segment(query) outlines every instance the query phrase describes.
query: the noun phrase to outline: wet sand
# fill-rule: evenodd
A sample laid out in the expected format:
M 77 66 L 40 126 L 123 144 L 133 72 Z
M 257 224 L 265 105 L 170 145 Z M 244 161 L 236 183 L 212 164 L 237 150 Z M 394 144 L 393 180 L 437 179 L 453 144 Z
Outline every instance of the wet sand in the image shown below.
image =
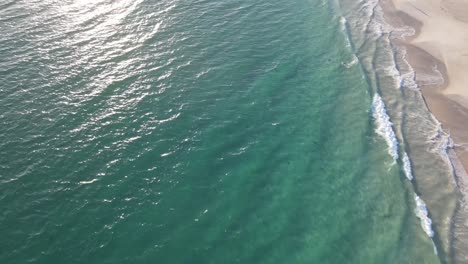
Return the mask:
M 468 168 L 468 0 L 383 0 L 382 5 L 386 14 L 386 21 L 396 27 L 410 26 L 415 29 L 415 34 L 403 40 L 398 40 L 399 44 L 405 46 L 407 53 L 407 59 L 415 71 L 416 80 L 422 92 L 426 103 L 429 109 L 441 123 L 444 130 L 449 133 L 454 142 L 453 149 L 448 149 L 457 177 L 457 185 L 460 191 L 460 201 L 451 223 L 451 245 L 448 253 L 455 263 L 468 263 L 468 208 L 466 204 L 468 197 L 468 178 L 466 172 Z
M 449 132 L 455 143 L 454 147 L 466 171 L 468 167 L 468 1 L 464 0 L 392 0 L 394 12 L 398 12 L 402 22 L 415 28 L 417 32 L 415 36 L 407 39 L 408 59 L 415 69 L 418 83 L 422 84 L 422 91 L 428 106 L 431 111 L 443 125 L 445 131 Z M 427 76 L 433 75 L 442 74 L 445 78 L 445 82 L 440 84 L 427 82 Z

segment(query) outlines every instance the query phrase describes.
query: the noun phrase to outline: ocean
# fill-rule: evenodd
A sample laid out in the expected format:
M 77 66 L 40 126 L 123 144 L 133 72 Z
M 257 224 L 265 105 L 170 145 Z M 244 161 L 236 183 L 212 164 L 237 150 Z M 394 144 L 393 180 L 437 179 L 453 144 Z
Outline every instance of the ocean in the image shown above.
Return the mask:
M 457 253 L 452 222 L 457 206 L 454 177 L 447 150 L 451 140 L 427 109 L 410 66 L 405 62 L 405 51 L 394 44 L 392 39 L 412 32 L 409 28 L 397 29 L 387 26 L 377 1 L 326 0 L 258 1 L 236 0 L 209 1 L 203 0 L 71 0 L 65 1 L 1 0 L 0 10 L 0 263 L 386 263 L 451 263 Z M 426 81 L 441 81 L 433 76 Z

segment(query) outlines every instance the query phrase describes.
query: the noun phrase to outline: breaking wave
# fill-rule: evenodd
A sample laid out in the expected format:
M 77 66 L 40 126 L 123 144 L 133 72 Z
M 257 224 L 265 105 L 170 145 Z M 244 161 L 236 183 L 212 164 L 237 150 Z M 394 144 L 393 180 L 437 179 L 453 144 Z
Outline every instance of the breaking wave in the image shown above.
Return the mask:
M 385 105 L 381 97 L 377 94 L 375 94 L 373 99 L 372 108 L 373 116 L 376 123 L 376 132 L 385 139 L 388 146 L 388 151 L 395 161 L 399 158 L 398 152 L 398 141 L 392 127 L 393 126 L 388 115 L 386 111 Z
M 403 164 L 403 168 L 405 175 L 406 176 L 408 180 L 412 181 L 413 179 L 411 164 L 408 154 L 405 152 L 402 159 Z
M 423 229 L 428 236 L 432 238 L 434 236 L 434 232 L 432 229 L 432 221 L 429 217 L 428 215 L 428 211 L 425 203 L 416 193 L 414 198 L 416 203 L 416 207 L 415 211 L 416 215 L 421 221 L 421 225 Z

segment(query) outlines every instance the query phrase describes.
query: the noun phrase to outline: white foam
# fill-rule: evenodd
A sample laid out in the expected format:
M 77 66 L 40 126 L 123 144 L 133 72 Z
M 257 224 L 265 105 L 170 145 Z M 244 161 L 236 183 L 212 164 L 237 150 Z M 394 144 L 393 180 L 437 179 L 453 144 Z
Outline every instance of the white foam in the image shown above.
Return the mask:
M 362 3 L 360 7 L 360 11 L 366 19 L 367 18 L 371 18 L 375 9 L 377 5 L 377 1 L 360 1 L 360 3 Z
M 400 72 L 397 68 L 395 64 L 391 63 L 393 64 L 389 66 L 384 68 L 385 73 L 389 76 L 394 80 L 394 84 L 395 88 L 399 89 L 402 86 L 403 80 L 400 74 Z
M 435 66 L 434 64 L 432 68 L 434 75 L 433 73 L 434 77 L 435 78 L 431 79 L 434 85 L 441 85 L 445 83 L 445 80 L 443 75 L 439 69 L 437 63 Z
M 347 21 L 345 17 L 341 16 L 339 20 L 340 22 L 340 28 L 344 35 L 346 44 L 345 42 L 346 47 L 350 48 L 351 46 L 351 41 L 347 31 Z
M 349 38 L 348 35 L 345 35 L 345 43 L 346 41 L 345 45 L 347 48 L 351 48 L 351 43 Z
M 415 90 L 419 90 L 419 88 L 416 82 L 416 78 L 415 73 L 413 69 L 410 65 L 407 66 L 411 69 L 408 72 L 404 73 L 401 74 L 402 83 L 401 87 L 403 88 L 407 88 Z
M 432 67 L 432 71 L 430 72 L 422 72 L 418 73 L 418 81 L 423 84 L 426 85 L 443 85 L 445 82 L 443 75 L 440 70 L 439 70 L 437 65 L 433 65 Z
M 395 161 L 398 159 L 398 142 L 395 134 L 392 127 L 392 124 L 388 115 L 387 114 L 384 102 L 378 94 L 375 94 L 373 100 L 372 108 L 373 116 L 375 120 L 377 126 L 376 131 L 378 134 L 384 138 L 388 146 L 388 151 Z
M 460 187 L 457 181 L 457 175 L 463 178 L 466 173 L 462 166 L 456 166 L 457 158 L 454 154 L 450 154 L 450 152 L 454 147 L 454 143 L 449 133 L 446 133 L 442 128 L 441 124 L 436 120 L 434 116 L 432 116 L 435 121 L 437 125 L 433 136 L 429 138 L 429 143 L 431 143 L 431 152 L 439 154 L 439 155 L 446 163 L 450 172 L 454 186 Z
M 434 242 L 435 241 L 432 241 L 433 249 L 435 254 L 438 255 L 438 253 L 437 248 Z
M 379 4 L 379 1 L 365 1 L 368 3 L 362 5 L 362 11 L 364 11 L 365 17 L 369 19 L 366 28 L 371 35 L 378 38 L 382 36 L 391 32 L 391 28 L 385 21 L 383 11 Z
M 97 179 L 93 179 L 89 181 L 80 181 L 79 184 L 82 185 L 91 184 L 99 180 Z
M 451 140 L 450 134 L 446 133 L 442 128 L 442 126 L 440 122 L 435 119 L 435 117 L 433 117 L 437 125 L 435 128 L 434 134 L 430 137 L 430 141 L 433 145 L 433 149 L 437 152 L 443 156 L 447 156 L 448 154 L 449 149 L 452 149 L 454 144 L 452 138 Z
M 432 238 L 434 236 L 434 232 L 432 229 L 432 221 L 429 217 L 428 215 L 428 211 L 426 205 L 422 199 L 417 195 L 415 193 L 415 197 L 414 197 L 416 204 L 415 214 L 421 221 L 421 226 L 427 235 Z
M 339 20 L 340 22 L 341 30 L 345 31 L 346 29 L 346 25 L 347 21 L 345 17 L 341 16 Z
M 359 60 L 356 55 L 353 54 L 352 59 L 350 62 L 343 62 L 342 64 L 344 67 L 349 69 L 350 68 L 355 65 L 359 62 Z
M 405 152 L 402 159 L 403 163 L 403 168 L 405 175 L 409 181 L 413 180 L 412 170 L 411 165 L 410 159 L 406 152 Z
M 393 38 L 405 39 L 406 37 L 413 36 L 416 34 L 416 30 L 412 27 L 408 26 L 404 26 L 400 27 L 392 27 L 392 31 L 391 34 Z

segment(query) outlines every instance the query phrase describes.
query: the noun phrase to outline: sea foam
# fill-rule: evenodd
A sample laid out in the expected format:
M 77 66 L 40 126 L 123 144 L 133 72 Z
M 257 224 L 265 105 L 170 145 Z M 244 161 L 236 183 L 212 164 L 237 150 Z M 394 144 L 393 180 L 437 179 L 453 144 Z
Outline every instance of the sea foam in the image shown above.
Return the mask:
M 347 23 L 348 23 L 345 17 L 341 16 L 339 20 L 340 22 L 340 28 L 344 35 L 346 44 L 345 42 L 346 47 L 351 48 L 351 42 L 349 34 L 347 28 Z
M 411 165 L 410 159 L 406 152 L 405 152 L 402 159 L 403 164 L 403 168 L 405 175 L 409 181 L 413 180 L 412 170 Z
M 416 203 L 416 207 L 415 211 L 416 215 L 421 221 L 421 225 L 423 229 L 428 236 L 432 238 L 434 236 L 434 232 L 432 229 L 432 221 L 429 217 L 428 215 L 428 211 L 426 205 L 422 199 L 417 195 L 416 196 L 416 193 L 414 198 Z
M 393 79 L 395 88 L 399 89 L 402 87 L 403 81 L 401 74 L 396 65 L 396 62 L 395 62 L 390 65 L 386 67 L 383 69 L 386 75 Z M 390 56 L 395 56 L 393 55 L 392 55 Z
M 355 65 L 359 62 L 359 60 L 356 55 L 353 54 L 352 59 L 350 62 L 342 62 L 342 65 L 346 68 L 348 69 Z
M 409 64 L 407 56 L 407 52 L 405 48 L 398 48 L 398 52 L 401 54 L 402 60 L 405 64 L 405 66 L 409 69 L 405 72 L 401 72 L 402 84 L 402 88 L 408 88 L 414 90 L 419 90 L 418 84 L 417 84 L 416 80 L 416 76 L 414 68 Z
M 340 24 L 341 30 L 345 31 L 346 29 L 346 25 L 347 21 L 345 17 L 341 16 L 339 20 L 340 22 Z
M 376 127 L 376 132 L 385 139 L 388 146 L 388 151 L 395 161 L 399 158 L 398 152 L 398 142 L 395 134 L 392 127 L 392 124 L 388 115 L 387 114 L 384 102 L 378 94 L 375 94 L 373 100 L 372 108 L 373 116 L 375 120 L 377 128 Z

